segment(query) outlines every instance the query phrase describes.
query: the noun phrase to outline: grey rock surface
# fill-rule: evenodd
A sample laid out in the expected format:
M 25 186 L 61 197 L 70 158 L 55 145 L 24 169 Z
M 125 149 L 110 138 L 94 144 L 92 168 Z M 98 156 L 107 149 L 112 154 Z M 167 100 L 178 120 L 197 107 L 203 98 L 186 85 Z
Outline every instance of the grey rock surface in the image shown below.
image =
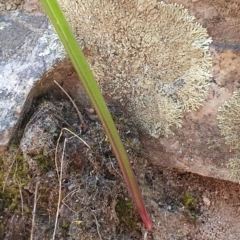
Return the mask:
M 62 45 L 56 34 L 45 15 L 28 15 L 21 11 L 16 11 L 0 15 L 0 148 L 4 148 L 9 143 L 22 115 L 23 111 L 26 106 L 28 97 L 31 90 L 36 83 L 46 71 L 50 69 L 55 63 L 64 58 L 66 54 Z

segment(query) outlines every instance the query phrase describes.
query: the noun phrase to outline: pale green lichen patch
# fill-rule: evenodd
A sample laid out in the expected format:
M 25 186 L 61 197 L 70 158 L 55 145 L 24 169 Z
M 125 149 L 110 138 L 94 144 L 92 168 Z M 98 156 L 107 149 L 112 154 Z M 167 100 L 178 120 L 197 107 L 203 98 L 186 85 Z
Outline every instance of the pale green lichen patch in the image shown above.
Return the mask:
M 230 175 L 229 173 L 230 178 L 234 180 L 239 182 L 240 184 L 240 158 L 239 156 L 235 156 L 237 157 L 231 158 L 227 161 L 226 165 L 230 170 Z
M 207 94 L 211 73 L 209 69 L 212 63 L 209 51 L 209 45 L 212 41 L 207 32 L 200 24 L 195 22 L 194 19 L 182 5 L 159 2 L 152 0 L 134 0 L 130 1 L 106 0 L 95 1 L 95 0 L 83 1 L 59 0 L 74 30 L 78 37 L 86 57 L 91 66 L 94 74 L 104 93 L 122 104 L 133 116 L 145 132 L 157 137 L 161 135 L 168 136 L 172 134 L 173 127 L 180 127 L 183 112 L 197 110 L 202 104 Z
M 236 90 L 233 94 L 231 98 L 227 101 L 226 101 L 219 107 L 218 112 L 219 112 L 217 118 L 219 120 L 219 124 L 220 132 L 225 138 L 226 144 L 230 146 L 231 148 L 239 151 L 240 149 L 240 90 Z M 234 158 L 230 158 L 226 164 L 226 165 L 230 170 L 230 178 L 232 179 L 240 182 L 240 158 L 238 153 Z
M 180 128 L 182 125 L 182 121 L 181 119 L 182 115 L 182 111 L 180 106 L 175 103 L 170 99 L 160 94 L 156 94 L 157 96 L 153 95 L 148 96 L 148 101 L 143 98 L 137 98 L 136 102 L 137 100 L 143 104 L 138 104 L 135 106 L 136 112 L 136 118 L 141 119 L 141 123 L 144 130 L 150 134 L 155 137 L 159 137 L 159 133 L 161 133 L 167 137 L 173 134 L 171 128 L 173 127 Z M 150 122 L 153 125 L 149 125 Z M 158 101 L 155 100 L 158 99 Z
M 226 144 L 230 145 L 232 149 L 235 149 L 240 150 L 240 90 L 236 90 L 238 91 L 235 91 L 230 99 L 222 104 L 219 108 L 218 111 L 219 112 L 217 118 L 219 121 L 219 126 L 221 134 L 225 137 L 226 143 Z

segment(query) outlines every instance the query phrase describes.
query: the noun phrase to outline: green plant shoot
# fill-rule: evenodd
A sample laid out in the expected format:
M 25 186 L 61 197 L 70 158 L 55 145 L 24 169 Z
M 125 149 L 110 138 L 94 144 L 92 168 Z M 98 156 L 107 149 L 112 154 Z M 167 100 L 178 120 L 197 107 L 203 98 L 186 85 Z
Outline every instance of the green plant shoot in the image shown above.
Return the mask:
M 108 137 L 113 150 L 127 185 L 128 189 L 146 228 L 150 231 L 152 228 L 152 224 L 148 213 L 144 204 L 142 196 L 129 161 L 125 150 L 109 111 L 106 104 L 104 99 L 96 82 L 89 66 L 66 19 L 61 9 L 56 0 L 40 0 L 59 37 L 63 44 L 76 70 L 81 81 L 103 125 L 105 131 Z

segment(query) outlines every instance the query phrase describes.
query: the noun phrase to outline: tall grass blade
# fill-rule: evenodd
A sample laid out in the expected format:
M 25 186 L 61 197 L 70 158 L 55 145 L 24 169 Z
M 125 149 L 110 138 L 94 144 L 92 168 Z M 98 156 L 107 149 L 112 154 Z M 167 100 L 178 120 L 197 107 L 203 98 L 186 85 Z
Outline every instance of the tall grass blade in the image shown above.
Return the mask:
M 120 167 L 125 180 L 132 198 L 143 221 L 147 229 L 150 230 L 152 229 L 152 224 L 143 201 L 139 188 L 132 169 L 125 150 L 106 104 L 98 86 L 96 82 L 89 66 L 85 58 L 67 21 L 56 0 L 40 0 L 59 37 L 63 44 L 73 64 L 94 107 L 102 123 Z

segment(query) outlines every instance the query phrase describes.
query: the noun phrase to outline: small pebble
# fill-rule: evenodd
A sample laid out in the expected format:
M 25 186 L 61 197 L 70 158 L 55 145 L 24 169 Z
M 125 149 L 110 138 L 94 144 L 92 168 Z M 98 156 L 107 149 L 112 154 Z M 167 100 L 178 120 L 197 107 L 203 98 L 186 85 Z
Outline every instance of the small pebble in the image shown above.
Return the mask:
M 210 199 L 206 197 L 203 197 L 203 201 L 205 205 L 209 207 L 211 203 Z
M 68 187 L 68 190 L 70 191 L 76 186 L 74 184 L 70 184 Z
M 5 7 L 7 11 L 11 10 L 12 6 L 10 3 L 7 3 Z

